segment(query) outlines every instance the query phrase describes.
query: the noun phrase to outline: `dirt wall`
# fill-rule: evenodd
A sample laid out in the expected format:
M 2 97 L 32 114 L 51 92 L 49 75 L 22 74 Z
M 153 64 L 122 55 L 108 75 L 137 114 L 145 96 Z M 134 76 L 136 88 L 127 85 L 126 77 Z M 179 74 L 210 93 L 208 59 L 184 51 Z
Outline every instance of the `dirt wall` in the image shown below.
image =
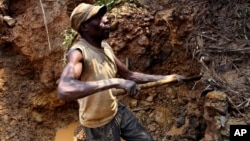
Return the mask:
M 1 134 L 0 139 L 4 141 L 17 140 L 33 141 L 34 140 L 54 140 L 56 130 L 78 120 L 78 106 L 76 102 L 69 102 L 61 101 L 57 99 L 56 91 L 57 81 L 64 65 L 64 54 L 66 49 L 63 45 L 64 39 L 63 32 L 69 29 L 69 15 L 72 10 L 80 1 L 57 0 L 35 1 L 26 0 L 22 1 L 12 1 L 10 7 L 10 14 L 17 22 L 14 27 L 1 26 L 0 49 L 0 96 L 1 100 L 0 105 L 0 130 Z M 162 74 L 178 73 L 187 76 L 193 76 L 199 74 L 203 66 L 198 62 L 200 58 L 195 58 L 194 52 L 197 46 L 205 45 L 207 38 L 203 36 L 203 42 L 196 35 L 206 28 L 204 27 L 198 30 L 197 19 L 201 20 L 203 14 L 208 18 L 209 12 L 205 9 L 210 6 L 213 7 L 211 1 L 184 1 L 186 0 L 174 1 L 169 0 L 163 1 L 153 1 L 143 0 L 138 3 L 119 3 L 115 4 L 113 9 L 106 14 L 111 21 L 112 29 L 110 37 L 108 41 L 113 48 L 116 55 L 134 71 L 140 71 L 145 73 Z M 142 123 L 151 133 L 155 140 L 199 140 L 203 138 L 205 133 L 206 124 L 203 118 L 203 110 L 204 98 L 199 96 L 204 87 L 203 82 L 197 81 L 176 87 L 172 86 L 164 86 L 143 90 L 139 97 L 119 97 L 138 118 Z

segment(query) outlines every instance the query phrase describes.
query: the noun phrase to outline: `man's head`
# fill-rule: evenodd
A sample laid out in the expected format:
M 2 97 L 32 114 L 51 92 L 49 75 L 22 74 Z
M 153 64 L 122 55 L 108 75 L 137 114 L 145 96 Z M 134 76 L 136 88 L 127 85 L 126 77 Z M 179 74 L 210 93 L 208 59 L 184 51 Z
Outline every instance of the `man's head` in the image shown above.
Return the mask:
M 76 31 L 82 35 L 85 34 L 89 35 L 88 36 L 100 38 L 108 38 L 109 32 L 109 23 L 107 19 L 104 15 L 105 14 L 107 10 L 106 6 L 95 6 L 90 4 L 82 3 L 81 3 L 74 9 L 70 17 L 71 25 L 72 28 Z

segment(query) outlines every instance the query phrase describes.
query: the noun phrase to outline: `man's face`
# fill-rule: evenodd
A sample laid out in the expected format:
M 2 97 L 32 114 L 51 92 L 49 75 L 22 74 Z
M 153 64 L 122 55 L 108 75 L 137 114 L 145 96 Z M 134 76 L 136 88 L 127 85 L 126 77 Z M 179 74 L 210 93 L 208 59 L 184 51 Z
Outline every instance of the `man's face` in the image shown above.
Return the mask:
M 85 23 L 85 27 L 87 30 L 87 34 L 92 37 L 94 38 L 103 39 L 107 39 L 109 36 L 110 30 L 110 26 L 109 21 L 106 16 L 105 16 L 102 14 L 97 14 L 88 21 Z M 84 32 L 83 34 L 85 34 Z

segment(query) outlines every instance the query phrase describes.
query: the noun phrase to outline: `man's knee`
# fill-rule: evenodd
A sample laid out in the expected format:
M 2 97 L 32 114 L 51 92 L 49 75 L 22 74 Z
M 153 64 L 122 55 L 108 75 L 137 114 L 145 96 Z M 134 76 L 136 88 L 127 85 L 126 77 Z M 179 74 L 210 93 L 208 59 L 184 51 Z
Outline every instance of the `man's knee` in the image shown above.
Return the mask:
M 153 138 L 152 137 L 148 132 L 145 136 L 144 140 L 142 141 L 153 141 Z

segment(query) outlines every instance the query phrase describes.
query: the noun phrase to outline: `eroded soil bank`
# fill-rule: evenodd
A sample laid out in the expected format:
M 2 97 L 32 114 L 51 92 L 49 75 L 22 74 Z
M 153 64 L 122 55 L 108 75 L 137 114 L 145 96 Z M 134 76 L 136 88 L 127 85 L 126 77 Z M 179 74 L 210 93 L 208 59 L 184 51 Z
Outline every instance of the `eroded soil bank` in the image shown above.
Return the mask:
M 179 86 L 163 86 L 142 90 L 138 97 L 119 96 L 120 100 L 129 107 L 153 136 L 155 140 L 185 140 L 189 141 L 204 140 L 220 140 L 228 138 L 228 125 L 233 124 L 249 124 L 249 85 L 250 81 L 249 64 L 249 47 L 250 29 L 249 22 L 250 13 L 248 1 L 220 1 L 206 0 L 198 1 L 179 0 L 175 1 L 147 0 L 142 0 L 131 3 L 116 3 L 113 8 L 107 13 L 112 25 L 111 37 L 108 41 L 112 46 L 116 54 L 131 70 L 154 74 L 169 74 L 176 73 L 188 76 L 204 75 L 201 80 L 184 84 Z M 42 1 L 12 1 L 10 5 L 10 15 L 18 21 L 12 29 L 1 23 L 0 51 L 0 141 L 53 141 L 57 130 L 70 124 L 78 121 L 78 106 L 76 102 L 67 102 L 58 100 L 56 92 L 57 81 L 65 63 L 64 54 L 67 49 L 63 44 L 65 35 L 69 35 L 64 31 L 69 31 L 69 15 L 73 8 L 82 1 L 59 0 L 55 1 L 48 0 Z

